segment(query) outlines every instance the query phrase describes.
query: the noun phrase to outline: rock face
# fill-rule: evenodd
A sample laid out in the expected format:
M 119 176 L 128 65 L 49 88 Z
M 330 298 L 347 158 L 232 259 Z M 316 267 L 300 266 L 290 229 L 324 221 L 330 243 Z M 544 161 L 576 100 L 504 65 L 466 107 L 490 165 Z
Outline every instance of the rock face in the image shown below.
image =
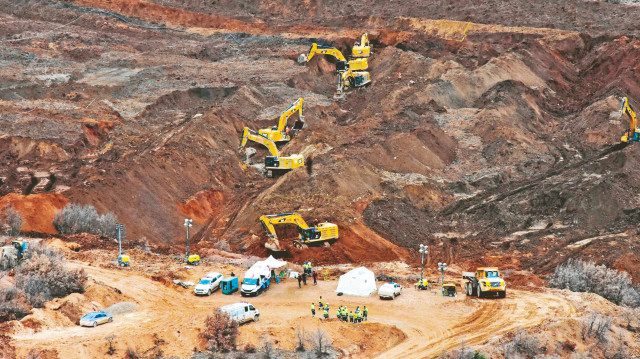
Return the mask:
M 439 3 L 413 1 L 409 4 L 375 1 L 363 12 L 362 4 L 262 1 L 258 7 L 226 2 L 205 5 L 201 2 L 117 0 L 109 3 L 81 0 L 69 5 L 45 4 L 46 10 L 13 4 L 0 11 L 2 31 L 10 41 L 0 51 L 1 66 L 0 115 L 0 205 L 11 203 L 26 217 L 24 230 L 52 233 L 51 218 L 67 201 L 93 205 L 101 212 L 113 211 L 127 227 L 128 237 L 176 247 L 184 242 L 183 218 L 193 217 L 192 241 L 206 247 L 223 239 L 235 250 L 266 255 L 259 215 L 295 211 L 308 220 L 326 220 L 339 224 L 341 239 L 329 248 L 290 249 L 290 260 L 326 263 L 410 259 L 418 243 L 431 244 L 431 257 L 464 264 L 489 261 L 545 271 L 568 255 L 585 257 L 636 272 L 637 254 L 622 251 L 626 242 L 635 240 L 640 204 L 635 186 L 640 179 L 637 161 L 639 147 L 618 145 L 619 137 L 629 123 L 616 115 L 620 96 L 629 96 L 632 105 L 640 101 L 637 61 L 640 42 L 619 35 L 638 35 L 631 14 L 640 15 L 638 7 L 624 8 L 630 15 L 620 19 L 616 4 L 573 1 L 558 3 L 513 1 L 496 7 L 459 0 L 446 7 Z M 267 149 L 249 144 L 250 161 L 237 151 L 241 129 L 273 127 L 280 112 L 299 97 L 305 97 L 305 128 L 279 149 L 285 154 L 305 153 L 307 166 L 273 179 L 265 178 L 260 168 Z M 332 101 L 337 81 L 334 60 L 319 55 L 303 67 L 295 61 L 314 41 L 336 46 L 345 54 L 363 31 L 367 31 L 374 47 L 369 67 L 373 83 L 348 93 L 344 101 Z M 65 37 L 49 31 L 78 17 L 78 5 L 96 9 L 65 28 Z M 588 238 L 618 233 L 622 236 L 571 249 L 567 244 Z M 297 235 L 295 227 L 277 228 L 283 243 Z M 614 19 L 621 34 L 604 32 Z M 25 39 L 27 30 L 45 35 Z M 580 21 L 563 14 L 580 12 Z M 596 258 L 599 249 L 613 255 Z

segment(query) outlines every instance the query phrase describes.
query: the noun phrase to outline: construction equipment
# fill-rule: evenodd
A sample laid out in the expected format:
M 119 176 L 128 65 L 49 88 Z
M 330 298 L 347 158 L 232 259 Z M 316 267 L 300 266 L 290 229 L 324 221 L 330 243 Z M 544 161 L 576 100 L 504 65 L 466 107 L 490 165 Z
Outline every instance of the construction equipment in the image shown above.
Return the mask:
M 298 63 L 304 63 L 308 62 L 317 54 L 323 54 L 333 56 L 336 60 L 336 69 L 338 76 L 337 98 L 342 97 L 343 91 L 348 88 L 365 86 L 371 82 L 370 73 L 362 70 L 368 69 L 368 60 L 366 57 L 347 60 L 337 48 L 320 45 L 313 43 L 307 55 L 301 54 L 298 58 Z
M 631 142 L 640 142 L 640 130 L 637 126 L 637 117 L 633 109 L 629 103 L 627 96 L 621 99 L 622 103 L 619 111 L 621 115 L 626 114 L 630 121 L 629 128 L 621 138 L 621 141 L 626 143 Z
M 277 125 L 266 129 L 260 129 L 258 132 L 263 135 L 266 136 L 276 142 L 281 142 L 290 141 L 291 137 L 286 131 L 287 122 L 290 117 L 297 112 L 299 112 L 299 118 L 292 127 L 292 129 L 300 129 L 304 125 L 303 108 L 303 98 L 300 98 L 292 104 L 281 114 Z
M 368 40 L 368 35 L 369 34 L 365 33 L 361 36 L 360 42 L 356 41 L 352 49 L 352 57 L 357 58 L 365 57 L 369 57 L 371 52 L 369 38 Z
M 444 283 L 446 284 L 442 284 L 442 295 L 444 296 L 457 297 L 457 292 L 456 285 L 452 283 Z
M 193 265 L 198 266 L 200 262 L 200 258 L 198 254 L 188 255 L 187 263 Z
M 6 270 L 15 267 L 18 263 L 23 257 L 27 250 L 28 246 L 28 242 L 20 240 L 12 240 L 11 245 L 0 247 L 0 269 Z
M 130 258 L 128 255 L 120 254 L 118 257 L 118 262 L 119 266 L 123 267 L 131 265 L 130 264 Z
M 123 254 L 122 247 L 122 233 L 125 229 L 124 225 L 122 224 L 116 224 L 116 228 L 118 236 L 119 254 L 118 258 L 118 262 L 119 266 L 123 267 L 131 265 L 130 264 L 130 257 L 127 255 Z
M 271 155 L 265 157 L 265 168 L 267 177 L 272 177 L 275 171 L 276 172 L 288 171 L 305 165 L 303 155 L 299 154 L 295 154 L 287 157 L 281 156 L 277 147 L 275 141 L 264 135 L 245 127 L 243 131 L 243 135 L 239 149 L 241 150 L 245 147 L 248 139 L 266 146 Z
M 295 248 L 306 248 L 309 244 L 316 243 L 324 243 L 325 246 L 329 246 L 333 242 L 338 239 L 338 228 L 336 224 L 325 222 L 316 224 L 314 227 L 309 227 L 302 217 L 295 213 L 280 213 L 282 214 L 265 215 L 261 216 L 260 220 L 266 233 L 271 238 L 264 246 L 273 251 L 283 251 L 278 240 L 274 224 L 283 224 L 288 223 L 297 225 L 298 233 L 298 240 L 292 241 Z
M 500 298 L 505 298 L 506 294 L 506 283 L 500 276 L 498 268 L 492 267 L 482 267 L 477 269 L 475 273 L 471 272 L 462 272 L 463 278 L 467 280 L 464 287 L 467 296 L 476 296 L 480 298 L 491 295 L 496 295 Z

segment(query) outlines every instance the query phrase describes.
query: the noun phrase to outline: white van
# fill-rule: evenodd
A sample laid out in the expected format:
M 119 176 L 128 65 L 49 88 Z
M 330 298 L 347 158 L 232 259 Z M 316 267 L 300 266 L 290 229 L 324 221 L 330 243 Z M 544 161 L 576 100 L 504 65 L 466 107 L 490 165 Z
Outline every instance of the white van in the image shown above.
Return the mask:
M 243 323 L 247 322 L 251 320 L 258 321 L 260 313 L 254 306 L 249 303 L 243 302 L 227 305 L 220 308 L 219 307 L 219 311 L 227 313 L 231 316 L 231 319 L 239 323 Z

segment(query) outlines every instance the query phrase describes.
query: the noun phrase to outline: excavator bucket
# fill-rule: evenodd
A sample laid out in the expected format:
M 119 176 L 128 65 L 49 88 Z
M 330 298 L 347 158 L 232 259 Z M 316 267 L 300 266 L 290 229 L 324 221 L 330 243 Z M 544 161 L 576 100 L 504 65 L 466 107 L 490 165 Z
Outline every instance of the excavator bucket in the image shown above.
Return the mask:
M 300 54 L 297 59 L 298 63 L 302 64 L 307 62 L 307 56 L 304 54 Z
M 303 121 L 299 119 L 297 119 L 294 123 L 292 129 L 295 130 L 300 130 L 306 127 L 307 126 L 306 122 Z

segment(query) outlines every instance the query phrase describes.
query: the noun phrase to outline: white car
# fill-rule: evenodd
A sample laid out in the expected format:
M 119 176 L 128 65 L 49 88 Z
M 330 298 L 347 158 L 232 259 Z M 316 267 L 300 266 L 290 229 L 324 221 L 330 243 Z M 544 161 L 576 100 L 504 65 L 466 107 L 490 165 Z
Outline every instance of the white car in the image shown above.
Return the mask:
M 220 287 L 220 284 L 223 278 L 222 274 L 215 272 L 213 272 L 208 274 L 198 282 L 194 289 L 194 293 L 197 295 L 209 295 L 213 292 Z
M 219 309 L 219 311 L 230 314 L 231 319 L 241 324 L 252 320 L 258 322 L 260 314 L 258 310 L 252 305 L 249 303 L 244 302 L 240 303 L 237 303 L 224 306 Z
M 384 284 L 378 289 L 379 298 L 388 298 L 395 299 L 396 296 L 400 295 L 402 291 L 402 287 L 399 284 L 391 282 L 388 282 Z

